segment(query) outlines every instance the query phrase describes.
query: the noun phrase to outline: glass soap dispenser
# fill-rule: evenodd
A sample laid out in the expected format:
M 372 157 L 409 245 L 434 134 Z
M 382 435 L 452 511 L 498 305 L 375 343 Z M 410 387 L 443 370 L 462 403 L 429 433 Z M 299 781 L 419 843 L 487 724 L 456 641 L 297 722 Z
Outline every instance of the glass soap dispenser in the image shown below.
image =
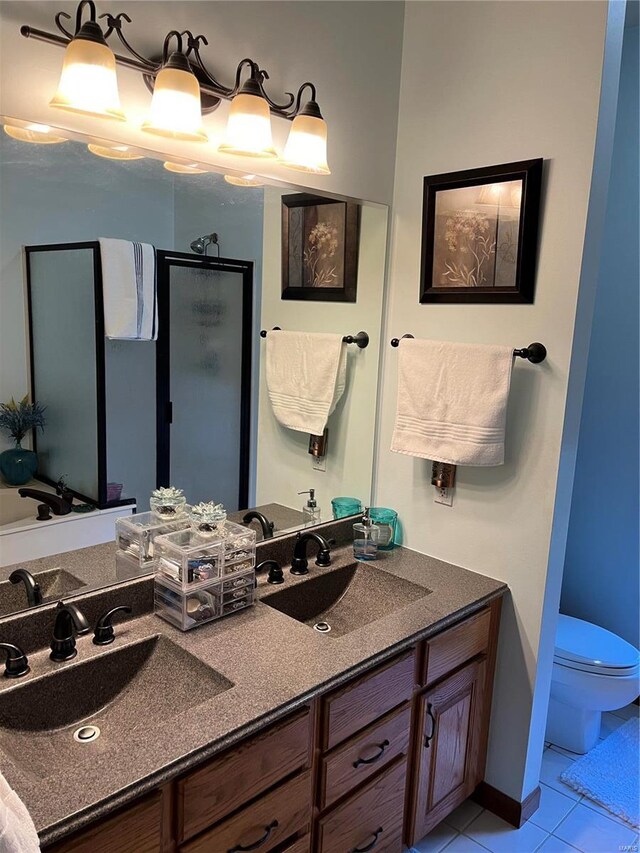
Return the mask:
M 367 507 L 361 520 L 353 525 L 353 531 L 354 537 L 353 542 L 354 556 L 357 560 L 366 561 L 377 559 L 380 529 L 377 524 L 372 523 L 369 513 L 369 508 Z
M 315 489 L 311 488 L 309 490 L 298 492 L 299 495 L 306 494 L 310 495 L 305 505 L 302 507 L 303 521 L 304 526 L 308 526 L 320 523 L 321 519 L 321 511 L 315 499 Z

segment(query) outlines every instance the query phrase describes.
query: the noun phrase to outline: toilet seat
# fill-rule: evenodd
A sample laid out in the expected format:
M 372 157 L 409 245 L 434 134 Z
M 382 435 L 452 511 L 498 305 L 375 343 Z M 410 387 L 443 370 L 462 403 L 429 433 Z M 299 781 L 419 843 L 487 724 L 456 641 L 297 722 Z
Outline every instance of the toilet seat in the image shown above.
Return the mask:
M 615 634 L 599 626 L 564 614 L 560 614 L 557 629 L 554 663 L 563 667 L 611 677 L 626 677 L 637 675 L 640 670 L 640 652 L 634 646 Z

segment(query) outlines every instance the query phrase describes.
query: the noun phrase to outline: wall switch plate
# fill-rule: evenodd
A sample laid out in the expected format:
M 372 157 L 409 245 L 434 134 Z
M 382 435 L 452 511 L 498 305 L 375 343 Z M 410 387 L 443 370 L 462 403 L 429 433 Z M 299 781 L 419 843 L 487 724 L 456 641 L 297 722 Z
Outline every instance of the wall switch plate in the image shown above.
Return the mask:
M 326 472 L 326 456 L 318 457 L 312 456 L 312 466 L 313 470 L 319 471 Z
M 433 502 L 443 505 L 451 507 L 453 503 L 453 496 L 454 488 L 436 487 L 436 494 Z

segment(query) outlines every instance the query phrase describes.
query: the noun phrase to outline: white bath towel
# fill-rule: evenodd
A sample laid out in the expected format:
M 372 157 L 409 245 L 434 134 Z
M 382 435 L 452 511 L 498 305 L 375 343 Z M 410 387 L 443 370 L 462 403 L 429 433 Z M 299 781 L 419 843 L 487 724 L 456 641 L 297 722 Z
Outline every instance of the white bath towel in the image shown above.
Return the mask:
M 396 452 L 457 465 L 490 466 L 503 464 L 506 411 L 513 361 L 513 351 L 511 347 L 462 344 L 420 340 L 405 338 L 400 341 L 398 367 L 398 396 L 396 420 L 390 449 Z
M 9 785 L 4 777 L 0 772 L 0 853 L 36 853 L 41 849 L 36 829 L 32 819 L 26 807 L 16 793 Z
M 341 335 L 334 334 L 278 331 L 268 332 L 266 343 L 266 379 L 269 396 L 275 417 L 284 427 L 313 435 L 322 435 L 329 417 L 345 390 L 347 354 Z
M 157 340 L 157 313 L 155 248 L 149 244 L 116 239 L 99 239 L 102 271 L 105 332 L 106 338 L 133 340 Z

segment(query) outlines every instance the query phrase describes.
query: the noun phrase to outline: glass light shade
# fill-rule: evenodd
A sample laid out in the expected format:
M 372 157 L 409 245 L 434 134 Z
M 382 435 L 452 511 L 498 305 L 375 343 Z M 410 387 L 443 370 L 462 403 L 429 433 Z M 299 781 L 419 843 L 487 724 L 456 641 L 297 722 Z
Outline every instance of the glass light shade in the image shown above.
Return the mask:
M 33 125 L 25 128 L 9 125 L 4 125 L 4 131 L 12 138 L 22 142 L 37 144 L 59 144 L 67 141 L 66 138 L 50 134 L 50 128 L 45 125 Z
M 148 119 L 142 124 L 142 130 L 161 136 L 188 141 L 206 142 L 208 138 L 202 126 L 200 91 L 198 81 L 191 72 L 177 68 L 164 67 L 157 75 Z
M 301 114 L 294 118 L 285 147 L 281 163 L 289 168 L 306 172 L 326 175 L 331 174 L 327 161 L 327 126 L 325 120 L 314 116 Z
M 76 37 L 66 48 L 63 66 L 57 91 L 54 97 L 50 102 L 50 106 L 97 117 L 126 121 L 126 115 L 121 111 L 117 83 L 115 57 L 107 45 Z
M 263 187 L 264 183 L 262 179 L 252 174 L 248 174 L 242 176 L 224 175 L 224 180 L 231 185 L 242 187 Z
M 126 146 L 122 145 L 106 146 L 90 143 L 87 147 L 90 152 L 97 156 L 109 159 L 124 161 L 128 161 L 144 159 L 143 155 L 133 152 Z
M 186 165 L 168 161 L 163 164 L 165 169 L 173 173 L 193 175 L 198 174 L 204 174 L 207 170 L 198 167 L 197 164 L 192 164 Z
M 273 147 L 269 106 L 265 99 L 258 95 L 240 92 L 233 98 L 230 108 L 225 137 L 225 141 L 220 145 L 218 150 L 223 153 L 262 158 L 277 158 L 277 153 Z

